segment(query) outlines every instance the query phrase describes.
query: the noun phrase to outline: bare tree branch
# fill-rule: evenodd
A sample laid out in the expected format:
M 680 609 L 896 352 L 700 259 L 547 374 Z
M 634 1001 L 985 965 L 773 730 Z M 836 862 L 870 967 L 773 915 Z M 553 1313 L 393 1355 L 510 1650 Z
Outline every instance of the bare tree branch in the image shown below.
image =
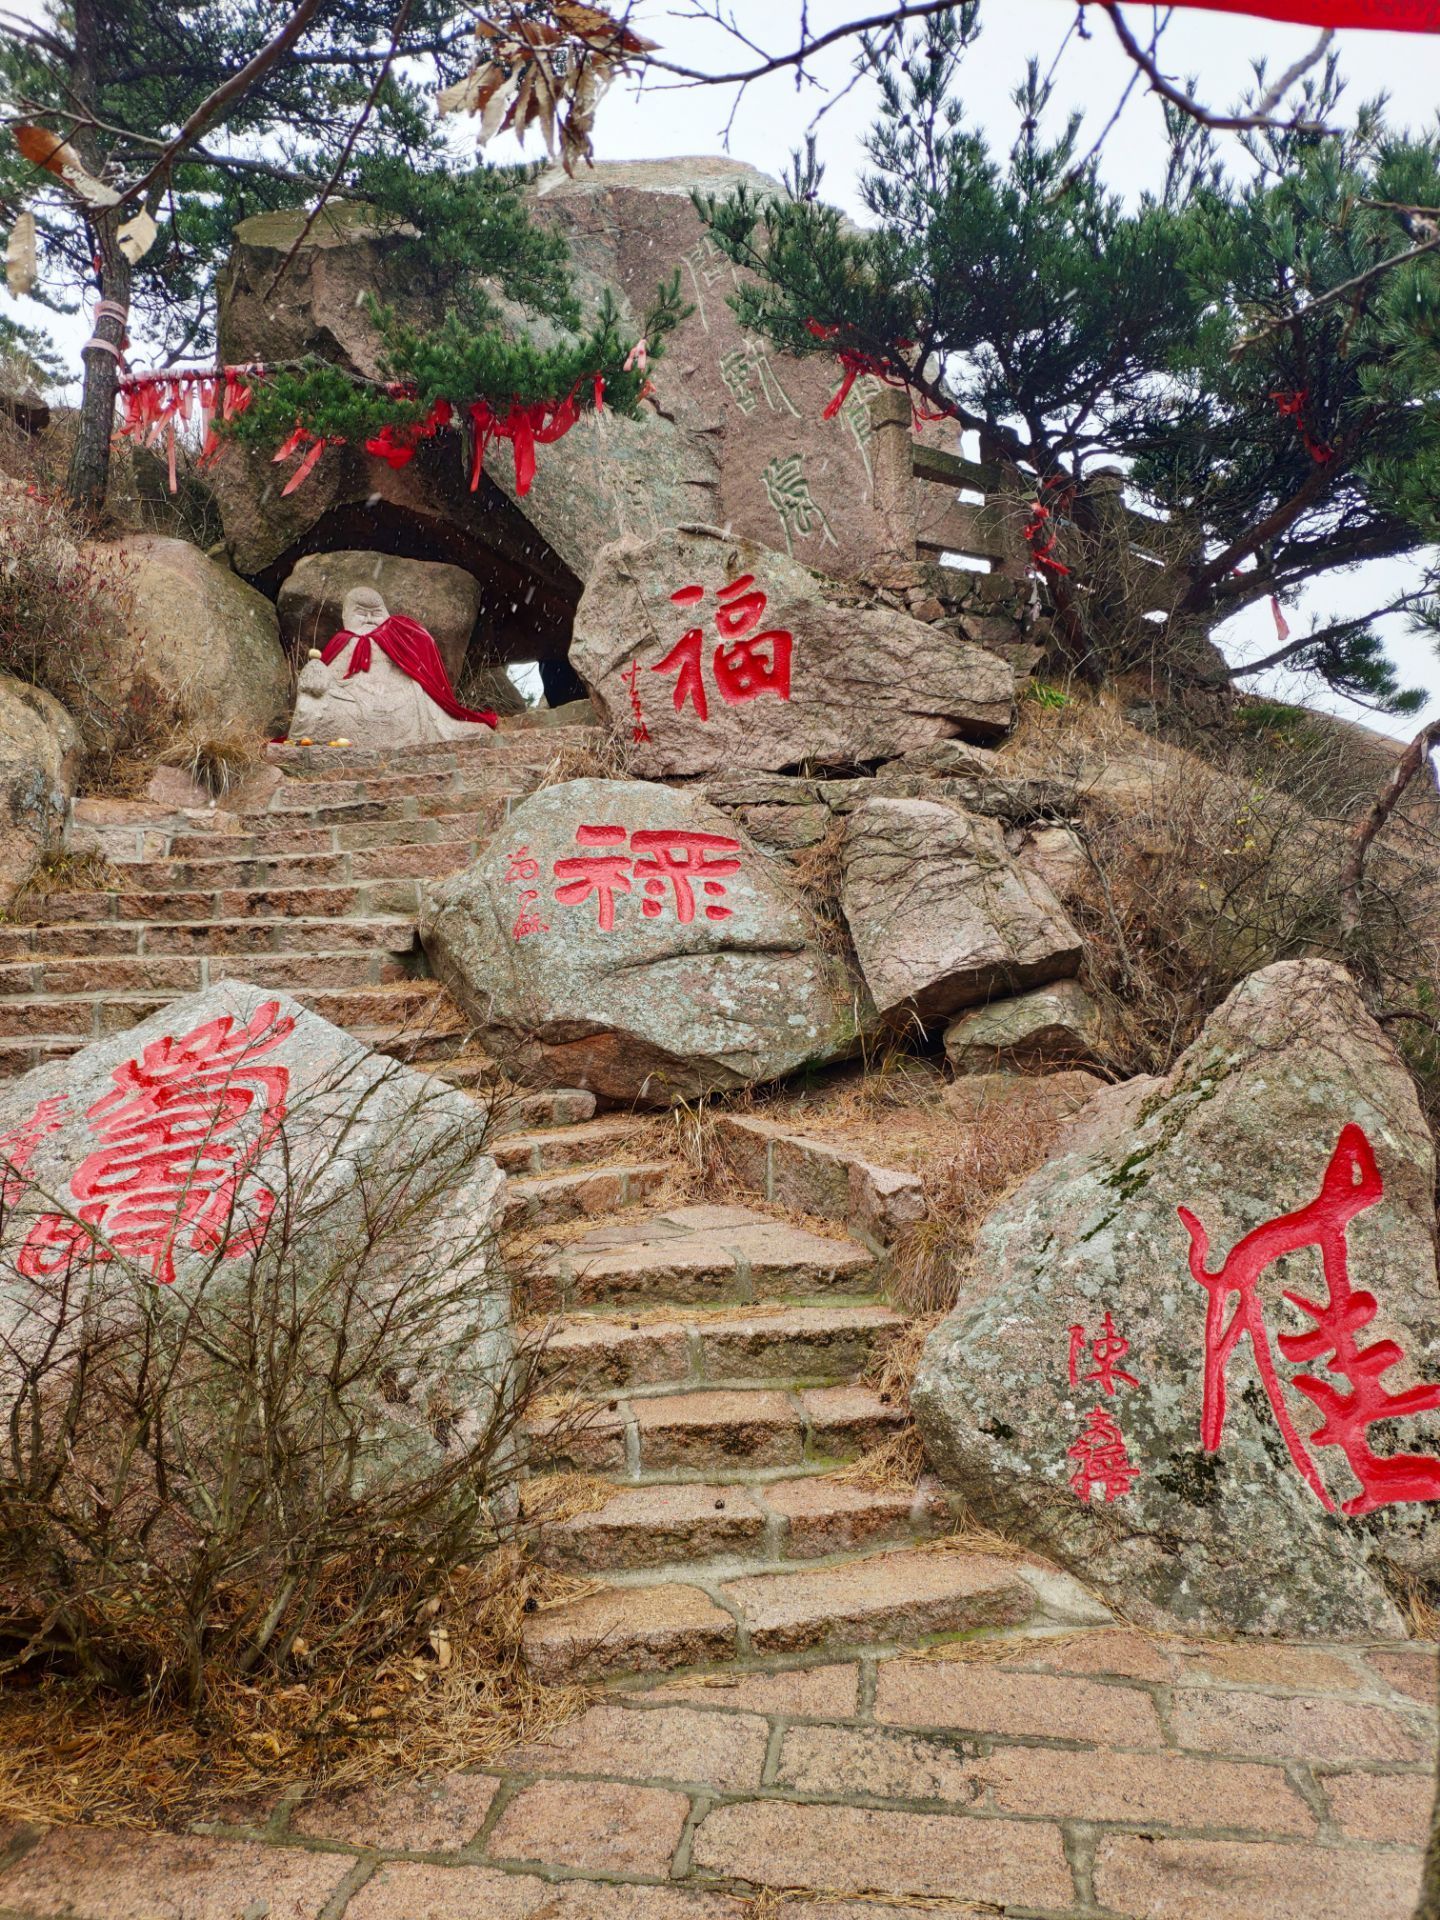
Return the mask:
M 395 18 L 388 52 L 377 72 L 374 82 L 360 111 L 354 118 L 334 167 L 300 230 L 276 271 L 264 297 L 267 302 L 271 299 L 339 181 L 360 133 L 374 107 L 389 73 L 412 8 L 413 0 L 402 0 Z
M 1407 745 L 1369 811 L 1358 827 L 1341 873 L 1339 890 L 1342 930 L 1347 943 L 1358 931 L 1361 911 L 1360 893 L 1367 856 L 1374 840 L 1390 818 L 1409 786 L 1421 772 L 1428 754 L 1440 741 L 1440 718 L 1423 727 Z
M 1231 358 L 1237 358 L 1251 346 L 1272 333 L 1306 320 L 1316 311 L 1384 274 L 1417 258 L 1440 249 L 1440 233 L 1401 253 L 1392 255 L 1318 295 L 1296 312 L 1274 317 L 1240 340 L 1230 351 Z
M 223 82 L 194 110 L 148 171 L 121 194 L 123 203 L 142 198 L 153 182 L 166 172 L 177 156 L 196 141 L 227 104 L 243 95 L 298 40 L 320 7 L 321 0 L 300 0 L 294 12 L 276 35 L 241 68 Z

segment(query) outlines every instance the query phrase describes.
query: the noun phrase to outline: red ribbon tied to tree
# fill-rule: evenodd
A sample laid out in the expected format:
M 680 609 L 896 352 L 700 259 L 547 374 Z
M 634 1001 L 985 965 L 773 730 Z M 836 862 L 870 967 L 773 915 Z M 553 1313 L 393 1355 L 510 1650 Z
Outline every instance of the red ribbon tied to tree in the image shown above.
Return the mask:
M 912 417 L 915 423 L 932 422 L 953 417 L 954 408 L 936 408 L 914 394 L 907 371 L 891 357 L 875 355 L 860 349 L 837 347 L 835 353 L 842 370 L 841 384 L 822 412 L 822 420 L 832 420 L 845 404 L 857 378 L 869 374 L 894 389 L 911 390 Z M 806 320 L 807 329 L 819 341 L 828 342 L 837 338 L 841 330 L 838 325 L 825 325 L 812 318 Z M 896 343 L 895 351 L 900 354 L 912 347 L 914 342 L 902 340 Z
M 142 445 L 152 445 L 164 435 L 168 441 L 168 480 L 170 493 L 177 492 L 177 440 L 180 427 L 188 422 L 197 408 L 204 436 L 196 464 L 204 466 L 218 452 L 219 440 L 214 423 L 217 416 L 226 421 L 245 411 L 252 399 L 250 379 L 262 370 L 253 366 L 225 366 L 217 371 L 183 370 L 122 376 L 118 389 L 121 407 L 120 435 Z
M 385 460 L 393 469 L 402 468 L 414 458 L 419 442 L 434 436 L 439 429 L 451 425 L 453 410 L 449 401 L 442 398 L 436 401 L 423 421 L 405 425 L 385 425 L 380 433 L 365 442 L 366 453 Z
M 1022 530 L 1022 537 L 1030 548 L 1032 566 L 1059 575 L 1068 575 L 1071 569 L 1054 557 L 1056 537 L 1052 508 L 1046 505 L 1042 496 L 1047 489 L 1055 492 L 1055 510 L 1064 510 L 1073 496 L 1073 485 L 1063 476 L 1052 476 L 1041 483 L 1041 492 L 1033 502 L 1029 519 Z
M 522 498 L 528 493 L 536 472 L 535 445 L 556 442 L 575 425 L 580 415 L 576 400 L 578 385 L 562 400 L 523 403 L 515 399 L 504 416 L 497 414 L 486 400 L 472 402 L 468 409 L 475 438 L 469 490 L 474 491 L 479 487 L 486 448 L 492 440 L 508 440 L 512 443 L 517 494 Z M 603 393 L 603 381 L 596 376 L 596 393 Z
M 1325 464 L 1335 458 L 1335 449 L 1327 442 L 1316 439 L 1311 433 L 1306 419 L 1305 408 L 1308 397 L 1308 388 L 1289 391 L 1272 391 L 1269 397 L 1275 403 L 1279 416 L 1294 418 L 1297 430 L 1308 455 L 1316 464 Z

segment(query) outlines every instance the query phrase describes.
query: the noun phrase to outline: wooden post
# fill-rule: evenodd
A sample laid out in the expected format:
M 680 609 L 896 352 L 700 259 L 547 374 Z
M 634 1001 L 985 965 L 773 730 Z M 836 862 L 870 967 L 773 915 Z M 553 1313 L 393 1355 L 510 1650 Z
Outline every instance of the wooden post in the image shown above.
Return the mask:
M 911 405 L 908 392 L 884 386 L 869 399 L 873 501 L 879 521 L 886 555 L 909 564 L 915 562 L 917 537 L 916 486 L 913 469 Z

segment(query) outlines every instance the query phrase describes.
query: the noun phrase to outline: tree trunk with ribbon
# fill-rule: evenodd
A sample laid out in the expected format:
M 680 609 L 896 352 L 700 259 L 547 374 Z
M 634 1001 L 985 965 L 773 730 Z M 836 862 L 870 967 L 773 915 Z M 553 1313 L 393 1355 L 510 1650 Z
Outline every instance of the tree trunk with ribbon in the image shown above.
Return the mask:
M 94 312 L 92 337 L 82 350 L 84 380 L 78 430 L 66 486 L 71 501 L 85 514 L 96 517 L 103 508 L 108 484 L 115 403 L 120 373 L 120 359 L 128 323 L 133 269 L 117 240 L 118 214 L 109 211 L 95 214 L 90 225 L 100 266 L 101 299 Z

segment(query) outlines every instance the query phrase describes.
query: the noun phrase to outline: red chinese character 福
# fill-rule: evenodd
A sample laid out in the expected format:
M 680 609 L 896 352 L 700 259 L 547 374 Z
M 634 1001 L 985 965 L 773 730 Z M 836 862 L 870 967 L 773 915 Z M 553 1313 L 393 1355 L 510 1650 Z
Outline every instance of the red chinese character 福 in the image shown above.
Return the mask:
M 668 655 L 649 670 L 661 673 L 679 671 L 673 694 L 673 705 L 676 712 L 681 712 L 687 699 L 693 704 L 698 718 L 703 722 L 708 719 L 708 702 L 704 684 L 701 661 L 703 638 L 702 629 L 694 628 L 686 632 Z
M 1177 1210 L 1190 1236 L 1189 1271 L 1208 1293 L 1201 1440 L 1209 1454 L 1220 1448 L 1226 1414 L 1226 1371 L 1231 1354 L 1247 1332 L 1270 1407 L 1297 1470 L 1328 1511 L 1336 1508 L 1290 1416 L 1269 1339 L 1258 1289 L 1260 1272 L 1275 1260 L 1310 1245 L 1318 1248 L 1329 1299 L 1319 1304 L 1287 1290 L 1283 1297 L 1316 1323 L 1309 1331 L 1278 1336 L 1279 1351 L 1286 1360 L 1320 1361 L 1351 1389 L 1348 1393 L 1308 1372 L 1293 1375 L 1293 1387 L 1312 1401 L 1323 1417 L 1308 1438 L 1317 1446 L 1339 1447 L 1362 1490 L 1340 1509 L 1354 1516 L 1387 1504 L 1440 1499 L 1440 1459 L 1410 1454 L 1376 1455 L 1368 1442 L 1371 1424 L 1440 1408 L 1440 1385 L 1425 1383 L 1393 1393 L 1380 1384 L 1380 1376 L 1405 1357 L 1399 1343 L 1386 1339 L 1361 1347 L 1356 1336 L 1376 1317 L 1376 1296 L 1349 1283 L 1347 1233 L 1352 1220 L 1383 1197 L 1383 1184 L 1371 1146 L 1358 1124 L 1344 1126 L 1314 1201 L 1261 1225 L 1238 1241 L 1217 1272 L 1207 1272 L 1208 1233 L 1185 1206 Z M 1227 1325 L 1226 1313 L 1232 1293 L 1238 1298 Z
M 1083 1376 L 1083 1383 L 1097 1382 L 1105 1394 L 1114 1396 L 1116 1380 L 1135 1388 L 1139 1384 L 1135 1376 L 1119 1367 L 1118 1363 L 1129 1351 L 1129 1340 L 1116 1333 L 1108 1308 L 1104 1316 L 1102 1331 L 1091 1343 L 1096 1368 Z M 1078 1370 L 1087 1341 L 1086 1329 L 1076 1324 L 1070 1328 L 1069 1382 L 1072 1388 L 1082 1383 Z
M 740 842 L 718 833 L 672 829 L 638 830 L 631 837 L 631 847 L 636 856 L 633 869 L 636 879 L 646 878 L 642 911 L 648 918 L 660 916 L 667 881 L 673 887 L 677 917 L 682 924 L 692 923 L 696 912 L 692 880 L 699 883 L 704 893 L 716 901 L 725 895 L 724 879 L 740 870 Z M 716 922 L 731 917 L 731 908 L 711 903 L 704 908 L 706 918 Z
M 755 585 L 754 576 L 746 573 L 717 591 L 716 629 L 722 637 L 710 660 L 718 692 L 727 704 L 738 705 L 769 692 L 786 701 L 790 699 L 793 633 L 778 629 L 756 632 L 765 612 L 768 596 Z M 678 675 L 673 695 L 674 708 L 679 713 L 689 699 L 700 721 L 708 720 L 708 703 L 702 668 L 703 633 L 699 627 L 689 629 L 668 655 L 650 670 Z M 701 585 L 688 585 L 671 594 L 672 602 L 686 608 L 698 606 L 706 594 Z
M 9 1208 L 16 1203 L 28 1183 L 26 1176 L 29 1162 L 40 1143 L 63 1125 L 62 1111 L 66 1103 L 64 1094 L 42 1099 L 27 1119 L 0 1136 L 0 1207 Z
M 1078 1463 L 1069 1483 L 1079 1499 L 1089 1505 L 1094 1487 L 1102 1487 L 1107 1504 L 1127 1493 L 1141 1471 L 1130 1462 L 1122 1433 L 1112 1416 L 1101 1406 L 1094 1406 L 1086 1428 L 1067 1450 L 1067 1457 Z
M 508 864 L 504 879 L 506 883 L 517 883 L 537 878 L 540 872 L 539 862 L 530 853 L 527 845 L 522 845 L 508 856 Z
M 274 1208 L 276 1196 L 262 1185 L 245 1192 L 246 1177 L 274 1139 L 285 1116 L 289 1069 L 255 1062 L 291 1034 L 295 1022 L 272 1001 L 262 1004 L 244 1027 L 228 1014 L 209 1021 L 181 1038 L 162 1037 L 112 1073 L 113 1089 L 88 1109 L 86 1118 L 102 1145 L 81 1162 L 70 1182 L 76 1217 L 45 1215 L 32 1228 L 16 1265 L 24 1278 L 44 1278 L 63 1270 L 83 1246 L 98 1263 L 125 1256 L 144 1263 L 159 1284 L 175 1281 L 174 1254 L 183 1234 L 190 1250 L 234 1258 L 258 1245 Z M 238 1232 L 233 1231 L 242 1202 L 254 1210 Z M 247 1118 L 246 1139 L 232 1138 Z
M 554 878 L 565 882 L 554 890 L 556 901 L 568 905 L 578 904 L 595 894 L 598 901 L 598 925 L 602 931 L 611 931 L 614 926 L 614 896 L 617 889 L 628 893 L 633 889 L 629 874 L 631 862 L 627 854 L 611 852 L 555 860 L 553 868 Z M 622 847 L 629 836 L 624 826 L 580 825 L 576 832 L 576 843 L 582 847 Z

